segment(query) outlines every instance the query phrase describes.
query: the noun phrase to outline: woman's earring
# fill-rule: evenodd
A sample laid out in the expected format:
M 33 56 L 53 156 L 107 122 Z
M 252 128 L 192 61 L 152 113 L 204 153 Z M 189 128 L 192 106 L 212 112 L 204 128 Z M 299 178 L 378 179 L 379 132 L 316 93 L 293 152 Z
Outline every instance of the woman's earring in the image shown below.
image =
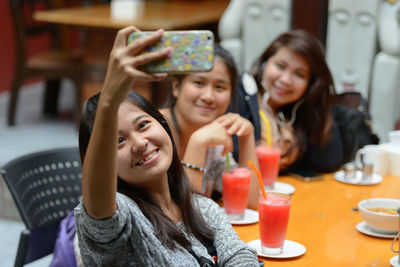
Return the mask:
M 261 81 L 261 86 L 263 87 L 264 91 L 264 93 L 262 98 L 262 102 L 265 106 L 266 105 L 270 96 L 270 95 L 269 91 L 268 91 L 264 81 Z
M 264 95 L 263 93 L 262 101 L 263 105 L 267 105 L 268 101 L 268 100 L 270 96 L 269 92 L 265 91 Z

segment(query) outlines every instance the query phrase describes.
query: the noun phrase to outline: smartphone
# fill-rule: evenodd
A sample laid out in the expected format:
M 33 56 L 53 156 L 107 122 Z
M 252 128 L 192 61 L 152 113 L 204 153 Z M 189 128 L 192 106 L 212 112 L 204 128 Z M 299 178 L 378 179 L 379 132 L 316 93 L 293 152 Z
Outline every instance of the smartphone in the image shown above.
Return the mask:
M 166 47 L 172 47 L 172 51 L 171 56 L 157 61 L 151 62 L 141 67 L 142 70 L 153 73 L 164 72 L 174 74 L 193 72 L 205 72 L 209 71 L 213 68 L 214 46 L 214 37 L 212 32 L 207 30 L 198 30 L 194 31 L 168 31 L 164 32 L 163 37 L 158 41 L 147 47 L 140 53 L 146 53 L 160 50 Z M 134 32 L 129 35 L 128 40 L 128 44 L 139 38 L 141 38 L 153 32 L 144 31 L 142 32 Z
M 307 182 L 324 179 L 323 178 L 323 176 L 319 173 L 307 170 L 301 169 L 292 169 L 288 171 L 288 174 L 301 179 Z

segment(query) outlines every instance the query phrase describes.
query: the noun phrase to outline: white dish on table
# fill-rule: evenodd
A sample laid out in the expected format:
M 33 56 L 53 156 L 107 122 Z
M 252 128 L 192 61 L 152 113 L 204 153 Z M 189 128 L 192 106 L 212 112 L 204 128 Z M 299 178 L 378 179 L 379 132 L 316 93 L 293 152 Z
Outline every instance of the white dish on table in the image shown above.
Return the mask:
M 229 220 L 231 224 L 236 225 L 244 225 L 256 223 L 259 221 L 259 215 L 258 211 L 250 209 L 246 209 L 245 211 L 244 218 L 240 220 L 234 220 L 230 218 Z
M 283 250 L 281 254 L 273 255 L 263 253 L 261 247 L 261 241 L 262 240 L 259 239 L 248 242 L 248 245 L 256 250 L 258 255 L 263 257 L 274 258 L 288 258 L 297 257 L 302 255 L 306 252 L 306 248 L 301 244 L 294 241 L 286 240 L 284 242 Z
M 356 185 L 371 185 L 378 184 L 383 181 L 382 180 L 382 176 L 378 175 L 379 174 L 374 173 L 370 179 L 367 179 L 363 180 L 362 177 L 362 171 L 358 170 L 357 169 L 356 174 L 354 178 L 349 178 L 344 176 L 345 172 L 342 170 L 335 173 L 334 174 L 334 179 L 338 181 L 344 183 Z
M 358 223 L 356 227 L 357 230 L 362 233 L 367 235 L 376 237 L 387 238 L 393 239 L 396 235 L 397 234 L 391 234 L 381 233 L 374 231 L 365 221 L 361 221 L 363 222 Z
M 281 182 L 275 182 L 274 184 L 274 188 L 272 189 L 268 189 L 270 188 L 265 187 L 266 192 L 275 192 L 279 193 L 288 194 L 289 195 L 294 193 L 295 191 L 295 187 L 289 184 Z
M 399 256 L 395 256 L 391 258 L 390 261 L 391 265 L 394 267 L 400 267 L 400 265 L 398 259 Z

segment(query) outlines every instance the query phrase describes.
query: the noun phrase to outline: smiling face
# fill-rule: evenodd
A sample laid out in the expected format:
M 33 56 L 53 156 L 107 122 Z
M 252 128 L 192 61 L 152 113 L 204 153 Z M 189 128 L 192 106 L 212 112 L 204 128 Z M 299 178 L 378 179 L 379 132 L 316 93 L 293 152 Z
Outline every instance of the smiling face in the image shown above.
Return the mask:
M 129 102 L 123 102 L 120 106 L 118 112 L 118 145 L 117 160 L 118 176 L 127 183 L 134 185 L 139 185 L 144 187 L 151 186 L 156 179 L 163 179 L 167 180 L 167 172 L 171 164 L 173 151 L 171 139 L 159 122 L 148 114 Z
M 219 57 L 216 57 L 214 63 L 214 67 L 211 72 L 196 73 L 190 74 L 185 77 L 179 85 L 176 79 L 173 83 L 173 94 L 176 99 L 175 111 L 179 118 L 183 119 L 182 125 L 189 124 L 200 127 L 211 122 L 224 113 L 228 108 L 231 98 L 232 88 L 231 81 L 227 67 Z
M 296 102 L 303 96 L 307 89 L 311 74 L 311 70 L 306 60 L 299 54 L 285 47 L 282 47 L 272 56 L 268 60 L 264 69 L 262 77 L 262 82 L 265 88 L 270 93 L 270 97 L 268 101 L 269 106 L 276 110 L 285 105 Z

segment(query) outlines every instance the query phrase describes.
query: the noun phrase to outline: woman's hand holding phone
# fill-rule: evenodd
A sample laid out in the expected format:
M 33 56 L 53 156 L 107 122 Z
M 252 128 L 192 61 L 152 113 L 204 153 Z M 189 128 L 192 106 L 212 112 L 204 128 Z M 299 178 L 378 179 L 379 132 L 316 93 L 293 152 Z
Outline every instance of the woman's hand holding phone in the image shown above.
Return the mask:
M 139 79 L 147 81 L 158 81 L 163 79 L 168 75 L 164 73 L 151 73 L 145 72 L 139 68 L 150 62 L 159 60 L 168 56 L 171 52 L 171 48 L 166 48 L 146 54 L 141 53 L 146 47 L 158 41 L 163 36 L 164 30 L 159 30 L 142 38 L 140 38 L 132 42 L 128 45 L 127 41 L 130 34 L 138 31 L 137 27 L 131 26 L 123 29 L 118 32 L 111 52 L 104 84 L 102 91 L 106 91 L 115 94 L 112 98 L 116 100 L 120 103 L 124 100 L 130 88 L 132 83 L 135 79 Z

